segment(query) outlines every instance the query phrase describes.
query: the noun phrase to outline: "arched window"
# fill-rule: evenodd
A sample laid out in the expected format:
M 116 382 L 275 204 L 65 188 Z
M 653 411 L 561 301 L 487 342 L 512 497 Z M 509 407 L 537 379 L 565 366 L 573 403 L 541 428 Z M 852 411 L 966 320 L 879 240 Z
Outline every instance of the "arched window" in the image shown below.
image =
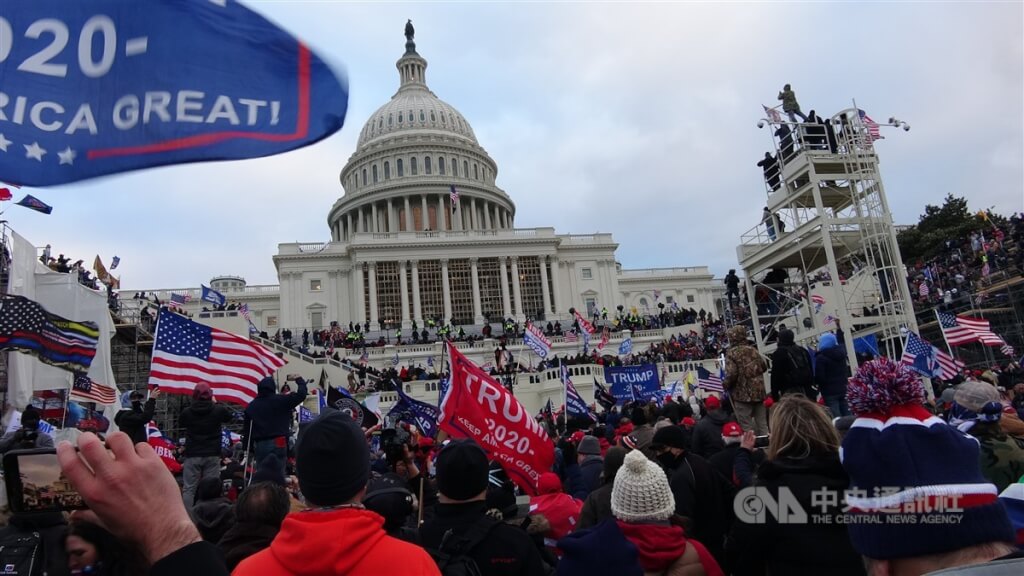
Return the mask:
M 469 175 L 469 168 L 468 161 L 464 161 L 463 164 L 463 177 L 468 179 Z
M 639 301 L 640 306 L 643 310 L 648 308 L 648 302 L 646 298 L 641 298 Z
M 435 113 L 432 109 L 430 112 L 430 116 L 431 122 L 436 122 L 436 118 Z
M 362 169 L 362 184 L 363 186 L 367 185 L 367 171 L 364 167 L 364 169 Z
M 422 108 L 419 112 L 420 120 L 420 122 L 426 122 L 424 110 L 423 112 Z
M 399 177 L 403 177 L 404 175 L 404 167 L 403 160 L 401 159 L 397 159 L 396 164 L 397 172 L 397 176 Z
M 444 114 L 442 114 L 440 115 L 442 125 L 446 125 L 448 123 Z
M 403 123 L 404 117 L 403 113 L 401 112 L 399 112 L 398 119 L 398 123 Z
M 439 157 L 437 160 L 439 172 L 440 175 L 445 175 L 446 173 L 445 161 L 443 157 Z
M 372 170 L 372 181 L 374 184 L 378 183 L 378 168 L 376 164 L 375 164 L 371 166 Z
M 391 173 L 390 164 L 388 161 L 385 161 L 383 167 L 384 165 L 384 179 L 388 181 L 391 177 Z
M 418 173 L 417 157 L 412 157 L 410 160 L 410 166 L 411 174 L 413 175 L 417 175 Z
M 393 114 L 389 113 L 388 118 L 388 125 L 389 127 L 393 125 Z
M 424 168 L 425 174 L 432 174 L 432 170 L 431 157 L 427 156 L 424 159 Z
M 411 123 L 415 122 L 414 121 L 414 117 L 413 112 L 414 111 L 410 110 L 408 112 L 408 121 Z
M 451 160 L 451 170 L 452 176 L 458 177 L 458 170 L 457 159 L 453 158 Z
M 379 119 L 379 122 L 378 129 L 382 129 L 384 124 L 384 120 L 382 115 Z
M 479 172 L 478 165 L 474 162 L 473 169 L 474 179 L 479 180 Z

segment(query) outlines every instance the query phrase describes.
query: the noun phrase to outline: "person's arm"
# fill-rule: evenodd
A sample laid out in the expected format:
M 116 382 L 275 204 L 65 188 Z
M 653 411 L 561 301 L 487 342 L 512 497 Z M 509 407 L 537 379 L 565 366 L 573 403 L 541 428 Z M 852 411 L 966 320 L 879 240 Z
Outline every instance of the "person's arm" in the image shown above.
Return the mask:
M 741 448 L 737 453 L 733 463 L 733 480 L 739 488 L 743 488 L 752 485 L 754 477 L 753 453 L 755 441 L 755 435 L 753 431 L 746 431 L 741 441 Z
M 143 424 L 147 423 L 152 420 L 155 413 L 156 405 L 156 401 L 155 396 L 149 398 L 146 402 L 144 406 L 143 413 Z
M 725 377 L 723 380 L 723 387 L 727 390 L 731 390 L 734 386 L 737 380 L 738 370 L 735 362 L 728 353 L 726 354 Z
M 297 390 L 287 396 L 287 402 L 289 407 L 293 409 L 304 401 L 308 394 L 307 383 L 303 378 L 297 377 L 295 381 L 297 385 Z
M 188 573 L 218 576 L 226 576 L 228 572 L 222 559 L 212 545 L 203 543 L 200 535 L 185 509 L 177 483 L 160 458 L 147 443 L 134 445 L 126 433 L 116 432 L 108 437 L 106 447 L 93 433 L 84 433 L 78 438 L 79 452 L 69 442 L 63 441 L 57 446 L 57 455 L 62 471 L 106 529 L 116 537 L 137 546 L 152 567 L 150 574 L 159 576 Z

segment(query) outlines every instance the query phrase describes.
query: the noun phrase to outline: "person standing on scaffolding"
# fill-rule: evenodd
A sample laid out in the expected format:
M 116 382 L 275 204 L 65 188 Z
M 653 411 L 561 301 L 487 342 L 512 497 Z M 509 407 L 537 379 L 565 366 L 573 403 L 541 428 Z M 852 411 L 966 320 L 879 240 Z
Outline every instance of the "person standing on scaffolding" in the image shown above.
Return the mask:
M 805 123 L 808 117 L 802 113 L 794 92 L 791 88 L 790 84 L 786 84 L 778 96 L 778 100 L 782 101 L 783 112 L 787 114 L 791 122 L 796 122 L 796 116 L 799 116 Z

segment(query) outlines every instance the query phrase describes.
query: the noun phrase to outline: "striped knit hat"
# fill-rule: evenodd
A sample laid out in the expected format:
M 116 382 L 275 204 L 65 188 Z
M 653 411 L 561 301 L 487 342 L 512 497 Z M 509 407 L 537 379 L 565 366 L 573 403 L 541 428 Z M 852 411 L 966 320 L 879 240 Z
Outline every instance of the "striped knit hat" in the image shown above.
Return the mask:
M 852 517 L 847 520 L 849 534 L 855 549 L 864 556 L 875 559 L 907 558 L 947 552 L 983 543 L 1014 541 L 1014 533 L 994 486 L 980 472 L 978 442 L 924 409 L 925 392 L 918 376 L 901 364 L 882 358 L 864 364 L 847 386 L 847 402 L 857 418 L 844 438 L 840 455 L 851 480 L 851 488 L 845 499 Z

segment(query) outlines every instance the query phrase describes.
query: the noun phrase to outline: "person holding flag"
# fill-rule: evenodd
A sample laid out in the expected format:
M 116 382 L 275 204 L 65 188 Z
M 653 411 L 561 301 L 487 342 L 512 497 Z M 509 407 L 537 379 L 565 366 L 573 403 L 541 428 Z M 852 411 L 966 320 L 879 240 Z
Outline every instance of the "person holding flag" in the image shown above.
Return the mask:
M 200 481 L 205 478 L 219 477 L 223 435 L 223 424 L 232 420 L 233 415 L 225 406 L 215 403 L 212 391 L 208 383 L 200 382 L 193 388 L 192 403 L 180 413 L 179 422 L 185 433 L 184 460 L 183 466 L 184 472 L 183 498 L 187 508 L 191 508 Z
M 253 450 L 253 464 L 256 468 L 264 458 L 270 454 L 275 454 L 280 462 L 280 472 L 284 475 L 284 466 L 287 456 L 287 449 L 294 409 L 303 402 L 307 395 L 307 382 L 300 376 L 293 374 L 287 376 L 287 381 L 295 381 L 298 389 L 291 394 L 276 394 L 276 381 L 270 376 L 263 378 L 257 386 L 257 397 L 246 406 L 243 428 L 243 443 L 247 450 Z
M 143 443 L 147 442 L 148 437 L 146 429 L 147 424 L 151 421 L 155 412 L 156 399 L 159 395 L 159 388 L 153 388 L 150 393 L 150 397 L 143 403 L 144 395 L 141 391 L 133 390 L 122 395 L 122 410 L 117 413 L 114 420 L 119 429 L 127 434 L 131 439 L 133 444 Z

